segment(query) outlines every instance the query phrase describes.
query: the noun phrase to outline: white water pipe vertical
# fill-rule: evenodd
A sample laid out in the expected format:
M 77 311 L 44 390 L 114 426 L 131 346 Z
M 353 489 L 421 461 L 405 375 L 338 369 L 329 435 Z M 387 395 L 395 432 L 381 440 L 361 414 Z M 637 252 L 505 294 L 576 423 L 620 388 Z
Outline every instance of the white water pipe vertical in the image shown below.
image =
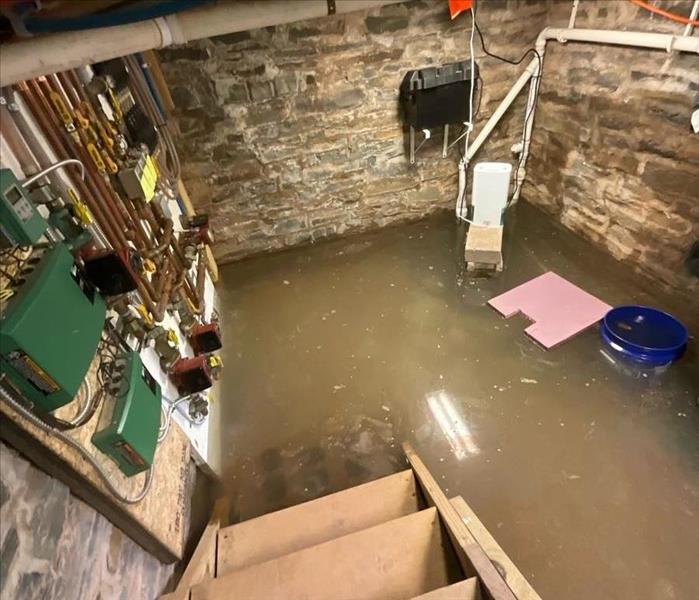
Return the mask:
M 579 4 L 579 0 L 573 0 L 573 6 L 572 8 L 568 26 L 569 29 L 575 28 L 574 27 L 577 13 Z
M 656 33 L 637 32 L 606 30 L 546 28 L 539 34 L 535 47 L 541 57 L 541 65 L 542 73 L 547 42 L 554 40 L 562 43 L 573 41 L 664 50 L 668 52 L 675 50 L 699 54 L 699 38 Z M 522 154 L 512 204 L 518 201 L 526 173 L 526 164 L 529 154 L 536 107 L 536 86 L 541 81 L 532 75 L 525 115 L 529 115 L 524 131 Z
M 689 18 L 690 21 L 695 21 L 699 15 L 699 0 L 695 0 Z M 688 23 L 685 28 L 683 36 L 688 36 L 692 35 L 694 26 L 690 23 Z

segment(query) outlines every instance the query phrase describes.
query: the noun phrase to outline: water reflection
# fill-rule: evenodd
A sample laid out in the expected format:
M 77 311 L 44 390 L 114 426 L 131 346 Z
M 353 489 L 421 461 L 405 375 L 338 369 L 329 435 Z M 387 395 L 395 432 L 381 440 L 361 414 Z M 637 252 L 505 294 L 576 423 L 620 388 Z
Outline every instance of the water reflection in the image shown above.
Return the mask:
M 453 454 L 459 461 L 469 456 L 479 454 L 480 450 L 474 439 L 470 428 L 455 408 L 453 400 L 445 390 L 441 389 L 427 394 L 427 400 L 428 406 L 434 418 L 451 446 Z

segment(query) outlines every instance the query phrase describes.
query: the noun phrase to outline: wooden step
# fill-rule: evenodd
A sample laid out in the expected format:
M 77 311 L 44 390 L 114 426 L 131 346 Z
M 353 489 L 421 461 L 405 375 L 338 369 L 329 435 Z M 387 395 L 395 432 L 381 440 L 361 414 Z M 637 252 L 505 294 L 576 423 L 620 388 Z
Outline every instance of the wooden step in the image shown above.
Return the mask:
M 444 538 L 436 509 L 430 508 L 262 563 L 250 566 L 198 585 L 192 588 L 191 600 L 329 600 L 404 600 L 453 583 L 455 562 L 448 541 Z
M 533 588 L 486 528 L 478 518 L 475 513 L 462 497 L 458 496 L 450 500 L 457 513 L 492 562 L 498 565 L 498 569 L 507 584 L 518 600 L 542 600 L 540 596 Z
M 311 501 L 222 529 L 219 534 L 217 575 L 266 561 L 407 515 L 418 511 L 418 501 L 413 473 L 411 469 Z
M 440 588 L 413 598 L 412 600 L 481 600 L 480 591 L 478 585 L 477 577 L 473 577 L 445 587 Z

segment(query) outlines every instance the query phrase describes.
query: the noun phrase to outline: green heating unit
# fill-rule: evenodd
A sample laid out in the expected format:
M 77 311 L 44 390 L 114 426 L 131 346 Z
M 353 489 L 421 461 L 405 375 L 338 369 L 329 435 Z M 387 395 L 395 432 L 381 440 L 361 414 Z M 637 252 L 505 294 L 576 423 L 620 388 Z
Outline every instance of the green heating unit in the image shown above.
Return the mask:
M 10 247 L 18 245 L 30 245 L 36 243 L 42 236 L 47 228 L 47 222 L 39 213 L 25 192 L 21 184 L 10 169 L 0 169 L 0 246 Z
M 138 353 L 133 351 L 127 353 L 117 361 L 111 383 L 113 387 L 118 389 L 115 395 L 105 398 L 96 433 L 92 437 L 92 443 L 115 462 L 126 476 L 132 476 L 148 469 L 153 462 L 160 425 L 161 405 L 161 388 L 142 363 Z
M 81 279 L 71 253 L 64 244 L 59 244 L 47 250 L 28 274 L 21 274 L 25 278 L 9 301 L 0 319 L 0 369 L 29 402 L 41 410 L 50 412 L 72 401 L 86 376 L 100 340 L 106 316 L 106 303 L 95 289 Z

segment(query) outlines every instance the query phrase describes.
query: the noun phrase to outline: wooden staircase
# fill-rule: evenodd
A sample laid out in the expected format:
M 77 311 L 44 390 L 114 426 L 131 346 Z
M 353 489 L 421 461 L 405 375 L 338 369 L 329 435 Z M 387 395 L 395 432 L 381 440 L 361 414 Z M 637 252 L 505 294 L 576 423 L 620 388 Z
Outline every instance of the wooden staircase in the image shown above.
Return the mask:
M 216 510 L 175 592 L 162 596 L 161 600 L 427 600 L 541 600 L 460 496 L 448 501 L 412 447 L 404 445 L 411 469 L 305 503 L 227 527 L 222 526 L 221 506 Z

